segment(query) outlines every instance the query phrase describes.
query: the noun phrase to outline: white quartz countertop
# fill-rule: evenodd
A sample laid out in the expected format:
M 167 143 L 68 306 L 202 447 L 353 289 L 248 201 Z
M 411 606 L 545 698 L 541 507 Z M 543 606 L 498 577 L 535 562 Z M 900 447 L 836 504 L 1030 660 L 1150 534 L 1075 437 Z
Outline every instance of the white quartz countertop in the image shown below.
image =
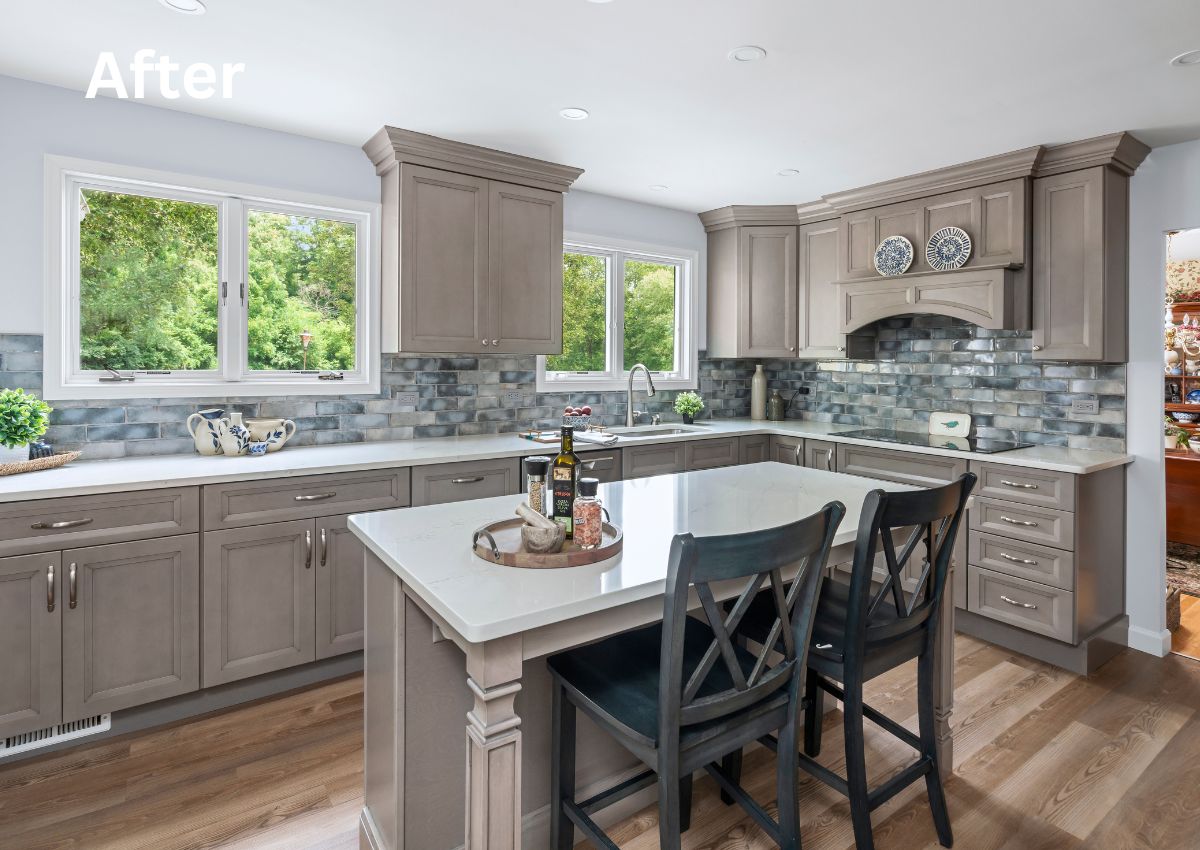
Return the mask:
M 515 634 L 664 593 L 671 539 L 679 532 L 705 536 L 761 530 L 791 522 L 817 512 L 831 500 L 840 500 L 848 509 L 833 545 L 853 543 L 863 500 L 872 489 L 899 491 L 915 489 L 906 485 L 776 463 L 757 464 L 674 474 L 600 485 L 600 498 L 624 533 L 623 551 L 615 557 L 589 566 L 546 570 L 521 569 L 496 565 L 474 555 L 471 543 L 472 532 L 485 524 L 510 517 L 523 497 L 509 496 L 357 515 L 349 519 L 351 529 L 404 583 L 468 642 L 476 643 Z
M 0 477 L 0 502 L 145 489 L 410 466 L 552 453 L 554 447 L 536 443 L 511 434 L 362 443 L 315 447 L 291 447 L 260 457 L 173 455 L 98 461 L 80 461 L 58 469 Z M 843 437 L 839 433 L 856 427 L 799 420 L 776 422 L 735 419 L 701 421 L 691 433 L 619 441 L 610 448 L 577 442 L 577 450 L 583 452 L 663 442 L 761 434 L 786 435 L 961 458 L 1079 474 L 1085 474 L 1133 462 L 1129 455 L 1054 447 L 1038 446 L 990 455 L 977 455 L 929 446 L 918 447 Z

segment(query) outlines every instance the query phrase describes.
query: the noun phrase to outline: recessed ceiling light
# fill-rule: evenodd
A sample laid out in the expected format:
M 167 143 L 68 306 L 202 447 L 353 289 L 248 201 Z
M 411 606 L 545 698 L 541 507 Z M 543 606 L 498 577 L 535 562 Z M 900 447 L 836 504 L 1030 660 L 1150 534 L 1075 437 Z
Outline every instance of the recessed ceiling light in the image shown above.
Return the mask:
M 800 173 L 798 169 L 790 168 L 786 168 L 788 169 L 783 169 L 777 172 L 778 176 L 787 177 L 797 176 Z
M 1189 66 L 1200 65 L 1200 50 L 1192 50 L 1176 56 L 1169 63 L 1174 66 Z
M 669 190 L 669 186 L 661 184 L 656 184 L 649 187 L 651 191 L 660 192 Z
M 611 0 L 588 0 L 588 2 L 590 2 L 594 4 L 605 4 L 611 2 Z
M 740 63 L 752 62 L 764 59 L 767 55 L 766 50 L 761 47 L 752 45 L 744 45 L 736 48 L 730 51 L 728 55 L 729 60 Z
M 207 11 L 206 6 L 203 0 L 158 0 L 163 6 L 173 11 L 185 14 L 194 15 L 202 15 Z
M 574 107 L 570 107 L 560 110 L 560 116 L 565 119 L 572 120 L 583 120 L 589 117 L 589 113 L 586 109 Z

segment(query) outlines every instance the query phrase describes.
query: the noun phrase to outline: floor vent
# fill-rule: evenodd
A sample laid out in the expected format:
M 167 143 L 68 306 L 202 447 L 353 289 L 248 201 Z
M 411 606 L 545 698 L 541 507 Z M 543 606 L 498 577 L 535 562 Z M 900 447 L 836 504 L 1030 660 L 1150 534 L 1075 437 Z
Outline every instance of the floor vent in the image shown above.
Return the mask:
M 111 714 L 104 714 L 44 728 L 30 732 L 5 738 L 0 743 L 0 759 L 20 753 L 107 731 L 111 728 Z

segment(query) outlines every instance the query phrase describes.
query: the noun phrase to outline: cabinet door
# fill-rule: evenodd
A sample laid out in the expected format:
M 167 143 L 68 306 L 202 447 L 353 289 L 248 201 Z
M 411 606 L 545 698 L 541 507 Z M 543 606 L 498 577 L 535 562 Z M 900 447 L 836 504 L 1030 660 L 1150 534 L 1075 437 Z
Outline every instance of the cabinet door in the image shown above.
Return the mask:
M 739 464 L 750 464 L 768 461 L 770 454 L 770 437 L 765 435 L 739 437 Z
M 825 441 L 810 439 L 806 439 L 804 445 L 804 467 L 819 469 L 832 472 L 837 471 L 836 460 L 836 444 Z
M 61 723 L 61 608 L 66 604 L 60 554 L 56 553 L 0 558 L 0 665 L 4 666 L 0 680 L 0 739 Z
M 407 352 L 490 352 L 489 306 L 489 180 L 406 164 L 401 166 L 400 343 L 400 349 Z
M 838 308 L 837 268 L 838 248 L 838 221 L 800 226 L 798 235 L 799 255 L 798 288 L 799 315 L 798 348 L 804 356 L 827 357 L 845 357 L 845 336 L 838 331 L 841 325 Z
M 206 533 L 204 537 L 202 642 L 203 648 L 203 685 L 207 687 L 254 676 L 315 660 L 314 636 L 315 586 L 313 566 L 315 542 L 313 521 L 303 520 Z
M 363 577 L 365 548 L 356 536 L 348 529 L 346 515 L 315 520 L 318 551 L 316 558 L 315 615 L 316 638 L 315 653 L 318 659 L 363 649 L 364 593 Z
M 1036 233 L 1032 282 L 1034 359 L 1042 360 L 1099 361 L 1125 359 L 1126 273 L 1126 237 L 1119 235 L 1124 231 L 1127 212 L 1126 193 L 1117 190 L 1117 178 L 1109 176 L 1103 166 L 1034 180 L 1034 217 Z M 1110 195 L 1105 184 L 1114 180 L 1114 190 Z M 1120 180 L 1120 190 L 1128 185 Z
M 63 553 L 66 608 L 63 612 L 63 720 L 69 722 L 195 691 L 199 686 L 199 618 L 200 612 L 199 535 L 190 535 L 69 550 Z
M 563 199 L 561 193 L 492 181 L 490 185 L 489 238 L 490 316 L 490 350 L 514 354 L 559 354 L 562 350 L 563 311 Z
M 771 439 L 769 460 L 790 465 L 802 465 L 804 454 L 804 439 L 798 437 L 772 436 Z
M 738 237 L 738 288 L 739 356 L 795 356 L 797 343 L 797 228 L 793 226 L 740 227 Z
M 739 463 L 739 454 L 738 439 L 735 437 L 700 440 L 696 440 L 685 443 L 685 470 L 695 470 L 735 465 Z
M 626 480 L 685 471 L 685 444 L 679 442 L 626 447 L 622 451 L 623 476 Z

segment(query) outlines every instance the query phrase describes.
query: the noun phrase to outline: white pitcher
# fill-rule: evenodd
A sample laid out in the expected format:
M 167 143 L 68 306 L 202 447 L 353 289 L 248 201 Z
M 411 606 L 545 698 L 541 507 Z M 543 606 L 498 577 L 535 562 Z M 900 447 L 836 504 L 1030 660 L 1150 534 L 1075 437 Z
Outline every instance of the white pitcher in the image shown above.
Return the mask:
M 225 411 L 218 408 L 204 410 L 191 414 L 186 421 L 186 426 L 194 441 L 197 452 L 202 455 L 211 456 L 223 453 L 220 438 L 220 431 Z

